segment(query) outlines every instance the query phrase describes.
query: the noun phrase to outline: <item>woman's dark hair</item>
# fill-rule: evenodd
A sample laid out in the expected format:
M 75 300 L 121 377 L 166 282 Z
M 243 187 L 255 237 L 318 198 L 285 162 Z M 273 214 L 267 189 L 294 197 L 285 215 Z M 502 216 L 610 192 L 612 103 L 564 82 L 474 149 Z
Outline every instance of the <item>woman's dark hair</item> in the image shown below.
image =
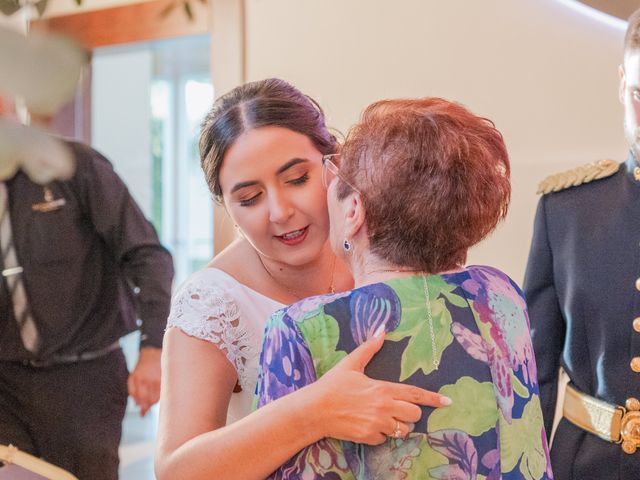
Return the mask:
M 491 121 L 475 115 L 459 104 L 438 98 L 424 98 L 407 100 L 386 100 L 374 103 L 366 109 L 360 122 L 351 129 L 341 150 L 341 172 L 347 181 L 361 191 L 371 252 L 396 265 L 436 273 L 458 267 L 466 261 L 467 250 L 487 236 L 506 215 L 510 197 L 510 164 L 503 138 Z M 343 182 L 338 184 L 337 197 L 343 199 L 353 191 Z
M 281 127 L 305 135 L 323 155 L 335 152 L 337 144 L 335 136 L 331 134 L 325 124 L 324 114 L 317 102 L 283 80 L 272 78 L 245 84 L 234 89 L 217 99 L 202 123 L 199 144 L 201 164 L 210 190 L 216 202 L 221 202 L 222 196 L 219 175 L 223 160 L 228 150 L 243 133 L 252 129 L 269 126 Z

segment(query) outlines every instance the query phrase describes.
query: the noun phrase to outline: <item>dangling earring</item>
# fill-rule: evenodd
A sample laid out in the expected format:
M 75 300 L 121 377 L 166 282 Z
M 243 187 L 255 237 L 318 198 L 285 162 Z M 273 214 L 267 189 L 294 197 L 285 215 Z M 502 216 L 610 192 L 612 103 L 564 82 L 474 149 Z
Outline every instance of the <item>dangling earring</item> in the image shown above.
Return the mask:
M 343 248 L 345 252 L 350 252 L 352 247 L 351 244 L 348 240 L 349 239 L 344 239 L 343 244 Z

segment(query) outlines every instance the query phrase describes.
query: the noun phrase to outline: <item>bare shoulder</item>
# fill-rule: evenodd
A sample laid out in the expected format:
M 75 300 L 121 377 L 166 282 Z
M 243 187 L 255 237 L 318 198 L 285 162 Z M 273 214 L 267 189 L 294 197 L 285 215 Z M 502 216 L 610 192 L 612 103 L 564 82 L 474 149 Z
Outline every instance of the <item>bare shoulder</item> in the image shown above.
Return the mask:
M 609 177 L 617 172 L 620 168 L 620 164 L 612 160 L 601 160 L 599 161 L 580 166 L 573 169 L 551 175 L 545 178 L 538 186 L 537 194 L 546 194 L 559 191 Z
M 253 279 L 257 273 L 262 273 L 261 266 L 258 262 L 255 251 L 246 239 L 240 238 L 233 242 L 213 258 L 207 266 L 221 270 L 232 276 L 241 283 L 246 284 L 251 284 Z

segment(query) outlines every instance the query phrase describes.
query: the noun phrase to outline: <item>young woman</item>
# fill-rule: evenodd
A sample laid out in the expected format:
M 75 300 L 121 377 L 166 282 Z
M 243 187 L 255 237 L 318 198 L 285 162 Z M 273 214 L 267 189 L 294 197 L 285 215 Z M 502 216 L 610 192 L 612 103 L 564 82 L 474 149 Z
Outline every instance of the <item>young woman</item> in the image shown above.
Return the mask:
M 353 287 L 353 281 L 343 262 L 337 260 L 327 242 L 329 225 L 325 189 L 322 182 L 322 156 L 337 150 L 336 141 L 325 126 L 323 113 L 315 102 L 282 80 L 270 79 L 241 86 L 220 98 L 204 121 L 200 143 L 202 166 L 214 198 L 223 204 L 242 235 L 203 270 L 192 275 L 174 297 L 163 349 L 163 372 L 159 436 L 156 460 L 157 479 L 241 479 L 264 478 L 305 446 L 328 436 L 372 444 L 381 443 L 401 423 L 406 432 L 421 416 L 419 405 L 443 406 L 449 399 L 411 386 L 374 381 L 363 375 L 364 367 L 383 342 L 380 335 L 349 356 L 319 382 L 249 415 L 257 378 L 257 363 L 264 327 L 271 313 L 306 296 L 344 291 Z

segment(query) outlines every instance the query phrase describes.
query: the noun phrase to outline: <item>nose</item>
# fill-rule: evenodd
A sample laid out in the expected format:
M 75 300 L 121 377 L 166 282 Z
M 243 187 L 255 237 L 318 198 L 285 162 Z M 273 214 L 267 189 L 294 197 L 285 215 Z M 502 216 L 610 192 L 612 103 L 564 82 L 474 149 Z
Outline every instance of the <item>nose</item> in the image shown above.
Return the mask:
M 292 217 L 295 210 L 291 201 L 284 192 L 274 192 L 269 199 L 269 209 L 270 221 L 273 223 L 284 223 Z

